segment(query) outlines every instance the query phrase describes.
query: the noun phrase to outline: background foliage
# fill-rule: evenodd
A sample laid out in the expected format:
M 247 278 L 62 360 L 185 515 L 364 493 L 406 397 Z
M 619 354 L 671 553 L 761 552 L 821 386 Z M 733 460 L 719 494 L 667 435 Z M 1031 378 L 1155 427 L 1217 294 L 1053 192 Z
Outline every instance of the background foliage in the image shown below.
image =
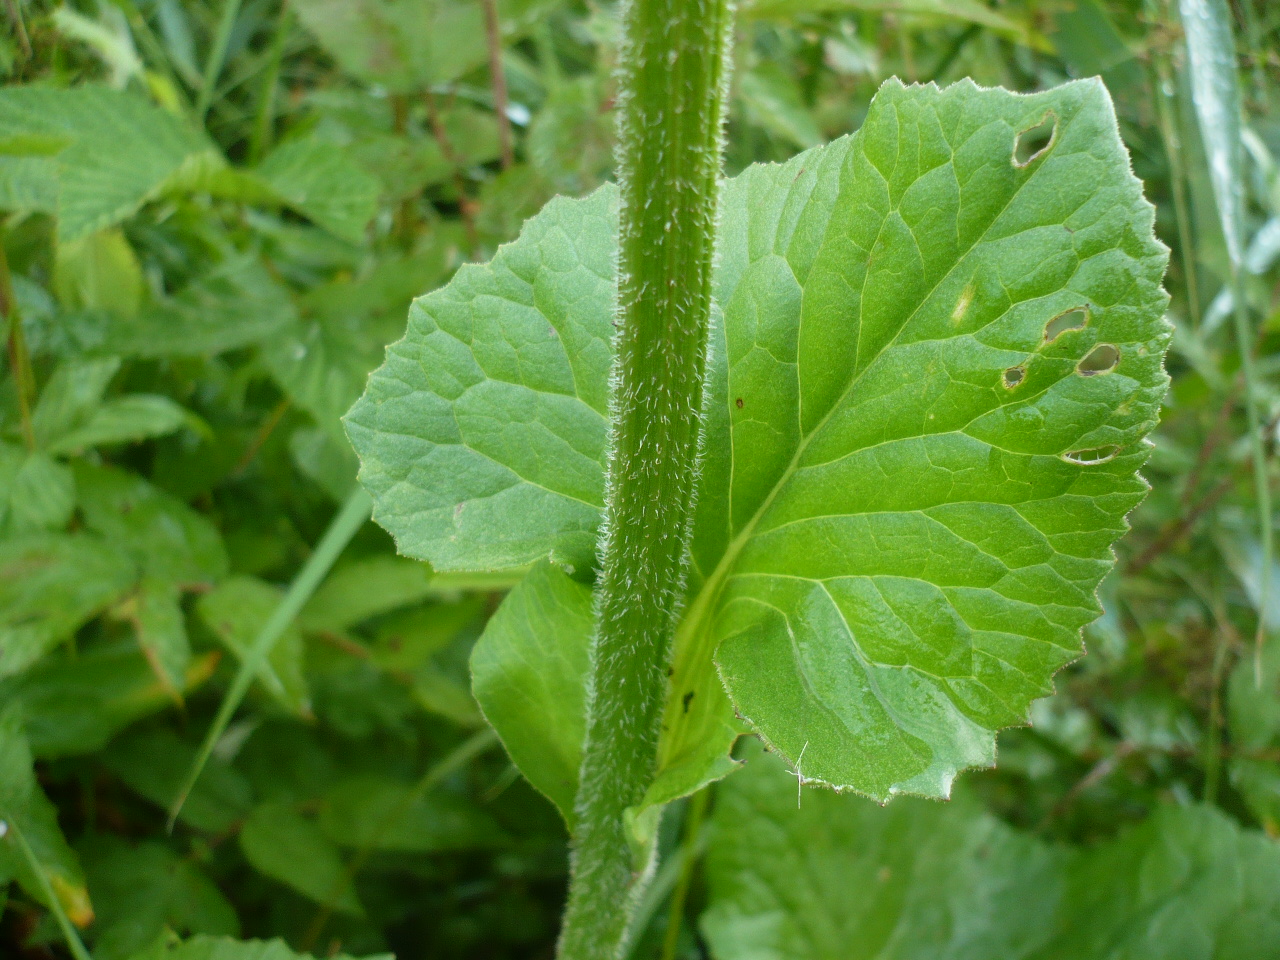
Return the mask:
M 288 957 L 288 950 L 408 957 L 550 957 L 564 889 L 565 840 L 558 814 L 509 765 L 470 697 L 469 651 L 507 583 L 442 576 L 396 556 L 387 536 L 366 523 L 273 652 L 170 833 L 165 818 L 240 659 L 353 487 L 355 463 L 338 424 L 419 294 L 443 283 L 463 261 L 486 259 L 555 193 L 583 194 L 610 176 L 616 8 L 578 0 L 244 0 L 85 0 L 65 5 L 7 0 L 0 46 L 0 209 L 5 213 L 0 293 L 8 351 L 0 405 L 0 952 L 26 958 L 66 954 L 59 916 L 78 929 L 96 959 Z M 1232 4 L 1243 105 L 1243 267 L 1235 290 L 1193 102 L 1182 25 L 1170 3 L 1078 0 L 757 0 L 739 11 L 727 149 L 730 174 L 857 129 L 881 79 L 974 80 L 1026 91 L 1101 73 L 1171 256 L 1172 386 L 1147 477 L 1153 485 L 1102 593 L 1107 612 L 1086 634 L 1091 655 L 1059 676 L 1058 694 L 1035 705 L 1033 726 L 1001 734 L 999 769 L 965 776 L 950 807 L 905 798 L 883 810 L 860 800 L 796 788 L 781 767 L 744 744 L 747 769 L 672 811 L 664 825 L 665 866 L 643 910 L 635 957 L 1264 957 L 1280 946 L 1280 645 L 1267 643 L 1256 671 L 1251 647 L 1264 592 L 1259 515 L 1231 302 L 1242 296 L 1254 344 L 1268 474 L 1280 401 L 1274 389 L 1280 322 L 1280 9 L 1261 0 Z M 284 938 L 250 955 L 205 937 Z M 1263 633 L 1280 631 L 1280 603 L 1271 602 Z

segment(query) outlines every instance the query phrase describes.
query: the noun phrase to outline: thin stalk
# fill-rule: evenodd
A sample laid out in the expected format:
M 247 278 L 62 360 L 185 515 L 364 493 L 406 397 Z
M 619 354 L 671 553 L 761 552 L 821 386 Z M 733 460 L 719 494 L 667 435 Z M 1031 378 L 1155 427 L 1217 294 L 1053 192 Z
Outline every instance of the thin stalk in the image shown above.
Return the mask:
M 1170 168 L 1170 184 L 1179 241 L 1179 256 L 1181 261 L 1189 313 L 1193 329 L 1199 329 L 1201 318 L 1194 236 L 1192 232 L 1181 143 L 1167 91 L 1175 86 L 1169 66 L 1167 52 L 1158 52 L 1155 57 L 1156 71 L 1155 95 L 1157 120 Z
M 6 0 L 6 6 L 14 31 L 18 38 L 24 61 L 32 57 L 33 52 L 29 37 L 21 10 L 16 0 Z
M 705 787 L 691 798 L 683 833 L 681 867 L 677 883 L 671 897 L 668 922 L 661 956 L 663 960 L 675 960 L 680 937 L 685 907 L 697 859 L 692 853 L 700 840 L 711 791 Z
M 489 69 L 493 91 L 497 119 L 502 169 L 507 171 L 514 163 L 511 125 L 508 110 L 508 94 L 502 62 L 502 44 L 501 29 L 496 0 L 480 0 L 485 19 Z
M 93 960 L 58 898 L 44 869 L 16 822 L 9 820 L 6 824 L 9 833 L 11 833 L 21 855 L 34 875 L 39 886 L 52 911 L 68 948 L 75 960 Z
M 1262 425 L 1258 410 L 1262 402 L 1253 353 L 1254 336 L 1249 324 L 1241 264 L 1232 261 L 1232 283 L 1234 303 L 1233 316 L 1242 372 L 1245 383 L 1245 404 L 1247 429 L 1250 436 L 1250 448 L 1253 464 L 1262 553 L 1261 574 L 1259 585 L 1258 620 L 1255 636 L 1254 664 L 1255 682 L 1260 690 L 1262 682 L 1262 652 L 1269 618 L 1271 573 L 1274 554 L 1271 495 L 1268 475 L 1270 467 L 1265 455 Z
M 223 700 L 184 783 L 171 808 L 168 829 L 172 830 L 177 817 L 219 740 L 245 696 L 253 680 L 261 672 L 275 644 L 316 590 L 348 543 L 370 515 L 372 505 L 369 497 L 362 487 L 357 487 L 331 522 L 318 544 L 253 642 Z
M 1214 603 L 1216 645 L 1211 677 L 1212 681 L 1210 708 L 1205 740 L 1204 755 L 1205 782 L 1202 799 L 1205 804 L 1211 805 L 1217 802 L 1221 769 L 1223 716 L 1222 711 L 1222 685 L 1234 632 L 1219 603 Z
M 196 108 L 196 119 L 202 123 L 207 115 L 215 90 L 217 80 L 223 68 L 231 34 L 240 10 L 241 0 L 225 0 L 222 13 L 202 76 L 202 81 Z
M 470 256 L 475 260 L 479 254 L 479 240 L 475 220 L 473 203 L 466 193 L 466 185 L 462 169 L 461 161 L 454 148 L 440 112 L 435 93 L 429 89 L 424 93 L 430 127 L 445 160 L 452 167 L 454 184 L 458 195 L 458 207 L 468 242 Z
M 704 823 L 695 836 L 683 838 L 681 844 L 667 860 L 661 865 L 652 882 L 645 890 L 633 917 L 626 944 L 621 954 L 622 960 L 629 960 L 635 953 L 659 908 L 668 901 L 685 874 L 687 866 L 698 861 L 705 854 L 710 838 L 709 824 Z
M 186 89 L 181 81 L 173 60 L 167 49 L 160 41 L 139 9 L 135 0 L 112 0 L 113 4 L 124 14 L 134 37 L 138 41 L 149 64 L 168 82 L 179 105 L 186 115 L 190 113 L 191 105 Z
M 568 903 L 559 945 L 559 960 L 614 960 L 621 951 L 631 913 L 654 868 L 654 843 L 627 829 L 654 777 L 663 708 L 668 693 L 667 666 L 685 582 L 698 460 L 711 289 L 731 15 L 728 0 L 631 0 L 624 8 L 620 58 L 618 159 L 620 202 L 617 337 L 611 409 L 611 448 L 607 480 L 586 739 L 580 781 Z
M 257 110 L 250 138 L 248 157 L 251 164 L 256 164 L 271 146 L 275 109 L 276 92 L 282 67 L 284 50 L 291 26 L 290 11 L 287 0 L 282 1 L 268 54 L 268 60 L 259 94 Z
M 12 285 L 12 280 L 2 235 L 0 233 L 0 315 L 7 327 L 7 355 L 14 381 L 20 419 L 20 427 L 24 442 L 29 451 L 36 447 L 31 414 L 35 383 L 20 314 Z

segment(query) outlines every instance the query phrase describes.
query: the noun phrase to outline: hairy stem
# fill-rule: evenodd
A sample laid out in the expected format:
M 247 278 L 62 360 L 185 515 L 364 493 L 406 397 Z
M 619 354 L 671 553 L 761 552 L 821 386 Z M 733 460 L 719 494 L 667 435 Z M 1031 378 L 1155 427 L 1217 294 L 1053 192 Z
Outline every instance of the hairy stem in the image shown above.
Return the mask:
M 730 14 L 727 0 L 633 0 L 626 6 L 620 65 L 618 169 L 621 195 L 617 335 L 611 418 L 612 437 L 592 661 L 592 689 L 579 791 L 569 901 L 560 942 L 560 960 L 602 960 L 619 955 L 630 913 L 652 870 L 653 843 L 628 830 L 628 811 L 635 814 L 653 777 L 667 682 L 666 670 L 684 584 L 696 478 L 711 288 Z

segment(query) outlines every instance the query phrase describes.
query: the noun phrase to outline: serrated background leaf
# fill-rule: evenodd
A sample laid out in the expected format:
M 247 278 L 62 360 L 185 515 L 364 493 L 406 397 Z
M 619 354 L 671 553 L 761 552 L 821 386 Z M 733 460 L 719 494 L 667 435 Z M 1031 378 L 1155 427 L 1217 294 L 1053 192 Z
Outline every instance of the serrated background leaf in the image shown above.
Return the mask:
M 797 792 L 779 760 L 752 749 L 746 770 L 718 789 L 714 833 L 707 860 L 711 902 L 701 924 L 716 960 L 989 960 L 1155 960 L 1174 956 L 1236 960 L 1280 957 L 1280 851 L 1263 835 L 1242 830 L 1220 812 L 1207 807 L 1164 807 L 1144 823 L 1092 848 L 1066 849 L 1014 830 L 982 811 L 968 797 L 946 806 L 911 799 L 885 807 L 823 790 Z

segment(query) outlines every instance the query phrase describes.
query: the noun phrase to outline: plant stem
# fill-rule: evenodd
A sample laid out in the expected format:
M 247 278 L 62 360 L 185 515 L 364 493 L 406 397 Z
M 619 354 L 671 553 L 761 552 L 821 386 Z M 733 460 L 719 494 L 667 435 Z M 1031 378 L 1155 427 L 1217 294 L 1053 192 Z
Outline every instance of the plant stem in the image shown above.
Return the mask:
M 679 878 L 671 898 L 668 923 L 661 956 L 663 960 L 675 960 L 680 938 L 681 927 L 688 895 L 698 858 L 694 853 L 702 839 L 703 825 L 710 798 L 711 788 L 703 788 L 691 798 L 683 833 L 681 867 Z
M 218 77 L 222 70 L 233 29 L 240 10 L 241 0 L 225 0 L 222 13 L 204 69 L 196 109 L 196 117 L 199 122 L 203 122 L 211 105 Z
M 68 915 L 57 895 L 43 867 L 17 823 L 11 820 L 6 822 L 7 829 L 12 835 L 21 855 L 34 875 L 38 884 L 52 911 L 69 951 L 75 960 L 92 960 Z
M 514 162 L 511 125 L 508 110 L 508 96 L 505 76 L 502 63 L 502 44 L 501 29 L 496 0 L 480 0 L 485 19 L 489 69 L 493 91 L 498 127 L 502 170 L 508 170 Z
M 282 67 L 283 55 L 291 24 L 288 2 L 284 0 L 281 5 L 269 50 L 267 67 L 263 79 L 249 145 L 249 160 L 252 165 L 259 162 L 271 146 L 273 125 L 275 118 L 275 107 L 276 91 Z
M 331 522 L 318 544 L 257 636 L 243 660 L 228 692 L 223 700 L 184 783 L 172 806 L 168 825 L 170 830 L 226 727 L 266 662 L 275 644 L 316 590 L 343 550 L 370 515 L 372 504 L 363 487 L 357 487 Z
M 4 237 L 0 231 L 0 317 L 7 326 L 7 354 L 15 384 L 15 391 L 19 409 L 21 433 L 27 450 L 34 450 L 36 446 L 32 420 L 32 402 L 35 391 L 34 377 L 25 340 L 25 333 L 13 288 L 11 275 L 3 243 Z
M 728 0 L 632 0 L 625 7 L 620 62 L 618 170 L 620 191 L 618 326 L 611 415 L 612 441 L 606 491 L 586 741 L 576 804 L 577 820 L 568 904 L 559 946 L 560 960 L 614 960 L 621 948 L 630 914 L 653 869 L 654 844 L 627 829 L 654 775 L 661 720 L 668 687 L 666 671 L 685 581 L 696 478 L 710 303 L 730 16 Z

